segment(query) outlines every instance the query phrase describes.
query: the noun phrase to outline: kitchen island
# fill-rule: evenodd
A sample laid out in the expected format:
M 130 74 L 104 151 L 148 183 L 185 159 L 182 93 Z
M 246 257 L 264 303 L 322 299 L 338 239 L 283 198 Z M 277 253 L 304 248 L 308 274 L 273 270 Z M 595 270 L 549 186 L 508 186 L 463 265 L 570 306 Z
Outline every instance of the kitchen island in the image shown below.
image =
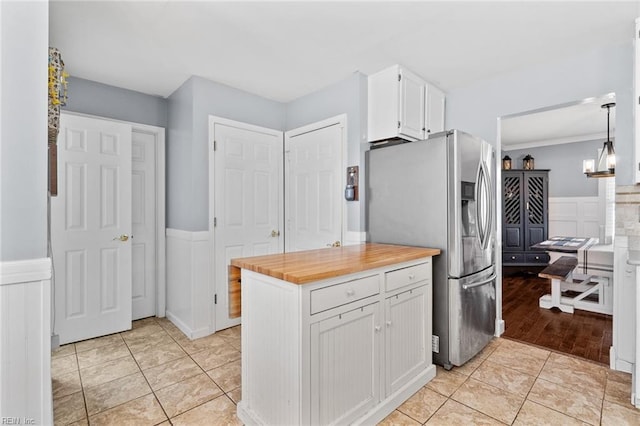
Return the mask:
M 237 406 L 238 417 L 246 424 L 292 425 L 297 424 L 369 424 L 379 422 L 435 376 L 436 370 L 432 362 L 431 342 L 432 326 L 432 257 L 441 253 L 438 249 L 377 244 L 358 245 L 238 259 L 232 259 L 231 264 L 242 269 L 242 399 Z

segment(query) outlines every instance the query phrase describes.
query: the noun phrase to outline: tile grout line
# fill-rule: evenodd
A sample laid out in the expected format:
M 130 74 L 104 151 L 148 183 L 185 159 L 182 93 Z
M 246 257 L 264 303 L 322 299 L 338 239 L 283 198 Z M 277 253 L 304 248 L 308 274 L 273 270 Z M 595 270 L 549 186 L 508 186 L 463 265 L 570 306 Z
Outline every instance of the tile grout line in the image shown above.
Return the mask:
M 157 401 L 164 414 L 166 419 L 161 422 L 168 421 L 172 424 L 173 423 L 159 400 L 155 390 L 151 386 L 144 372 L 130 348 L 129 344 L 122 334 L 124 332 L 112 333 L 120 336 L 129 354 L 133 359 L 139 371 L 122 377 L 126 377 L 140 373 L 149 387 L 150 393 L 124 402 L 94 414 L 97 415 L 118 407 L 127 403 L 143 397 L 147 395 L 152 394 Z M 165 334 L 169 336 L 174 343 L 176 343 L 185 354 L 200 370 L 200 374 L 204 373 L 208 379 L 212 381 L 215 385 L 222 393 L 214 398 L 197 405 L 176 416 L 183 414 L 203 405 L 223 395 L 235 406 L 238 404 L 230 397 L 229 393 L 223 390 L 207 373 L 204 369 L 180 344 L 173 335 L 172 335 L 158 322 L 157 317 L 153 317 L 154 321 L 149 323 L 157 324 Z M 85 387 L 82 381 L 80 371 L 80 367 L 78 359 L 78 354 L 75 347 L 74 342 L 74 355 L 76 359 L 76 371 L 80 379 L 80 386 L 83 398 L 85 415 L 85 419 L 90 423 L 87 403 L 86 398 Z M 225 344 L 237 351 L 239 351 L 234 345 L 230 344 L 228 340 L 220 336 Z M 87 368 L 98 366 L 105 363 L 125 358 L 125 356 L 93 365 Z M 213 368 L 219 368 L 236 361 L 232 360 Z M 122 378 L 117 378 L 94 386 L 99 386 Z M 90 350 L 98 349 L 108 344 L 86 350 L 80 352 L 86 352 Z M 208 349 L 204 348 L 193 353 L 196 354 Z M 171 360 L 165 363 L 157 365 L 160 366 L 176 360 Z M 164 389 L 175 384 L 174 383 L 162 388 Z M 237 387 L 228 392 L 232 392 L 240 387 Z M 149 336 L 141 336 L 142 340 Z
M 536 377 L 536 383 L 538 379 L 544 381 L 548 382 L 552 384 L 571 391 L 576 392 L 575 390 L 568 387 L 562 384 L 556 383 L 540 377 L 540 375 L 544 369 L 548 362 L 549 363 L 551 358 L 551 354 L 556 353 L 558 355 L 562 356 L 566 356 L 570 358 L 580 358 L 578 357 L 564 353 L 560 353 L 550 350 L 551 353 L 547 358 L 544 363 L 542 368 Z M 534 403 L 551 410 L 566 416 L 583 423 L 589 423 L 585 421 L 567 413 L 564 413 L 554 408 L 533 400 L 529 399 L 529 395 L 533 386 L 529 391 L 525 400 L 529 400 L 530 402 Z M 600 419 L 599 424 L 601 424 L 602 411 L 602 407 L 601 405 L 600 415 Z M 604 393 L 603 396 L 604 399 Z
M 466 380 L 460 385 L 456 391 L 460 389 L 465 383 L 472 379 L 479 382 L 483 384 L 491 387 L 505 392 L 512 393 L 503 389 L 501 389 L 495 386 L 477 379 L 471 377 L 473 373 L 475 373 L 482 364 L 487 361 L 488 357 L 483 359 L 481 363 L 468 375 Z M 462 405 L 470 409 L 480 413 L 490 418 L 499 422 L 499 423 L 506 424 L 506 423 L 500 420 L 495 417 L 484 412 L 476 408 L 470 406 L 460 401 L 453 399 L 453 401 Z M 452 400 L 453 393 L 450 398 Z M 492 353 L 496 350 L 494 349 Z
M 123 339 L 127 348 L 138 368 L 142 376 L 149 387 L 154 398 L 158 403 L 166 419 L 169 420 L 169 417 L 150 384 L 142 369 L 139 364 L 127 342 L 124 338 L 124 336 L 121 336 Z M 162 422 L 158 423 L 159 424 L 165 421 L 164 419 Z M 171 421 L 170 424 L 172 424 Z
M 86 418 L 88 424 L 90 423 L 89 420 L 88 407 L 86 397 L 86 395 L 84 391 L 84 387 L 82 379 L 82 376 L 80 372 L 80 365 L 78 357 L 77 349 L 74 342 L 74 354 L 76 357 L 77 371 L 80 382 L 80 385 L 84 404 L 85 414 L 85 420 Z M 54 418 L 54 422 L 55 424 L 55 420 Z
M 531 387 L 527 392 L 523 401 L 514 419 L 511 423 L 511 425 L 513 425 L 518 417 L 525 403 L 529 401 L 533 403 L 537 403 L 529 399 L 529 396 L 538 379 L 540 375 L 550 358 L 550 353 L 545 359 L 541 369 L 538 372 L 536 376 L 534 376 L 534 381 Z M 538 404 L 541 405 L 543 404 Z
M 186 351 L 184 347 L 175 339 L 173 335 L 169 334 L 165 328 L 160 324 L 158 324 L 171 339 L 184 351 L 186 355 L 201 371 L 203 373 L 219 388 L 222 393 L 221 395 L 216 396 L 216 397 L 209 400 L 203 402 L 191 408 L 190 409 L 178 414 L 172 418 L 177 417 L 203 405 L 219 397 L 224 395 L 225 396 L 235 405 L 233 406 L 237 406 L 237 405 L 227 394 L 222 388 L 222 387 L 215 382 L 207 373 L 201 365 L 194 359 L 190 353 Z M 168 385 L 162 388 L 163 389 L 164 389 L 175 384 L 190 379 L 188 378 L 178 382 Z M 172 425 L 173 423 L 172 421 L 171 423 L 171 419 L 166 413 L 166 411 L 164 411 L 164 407 L 160 404 L 167 417 L 167 418 Z M 193 353 L 194 354 L 196 354 L 204 351 L 208 349 L 204 348 L 201 350 L 199 350 Z M 214 368 L 219 368 L 232 362 L 234 361 L 230 361 L 226 363 Z M 150 386 L 152 390 L 152 392 L 156 398 L 157 400 L 157 396 L 155 393 L 156 391 Z M 235 349 L 236 348 L 231 345 L 223 338 L 226 344 L 231 346 Z M 155 323 L 158 323 L 157 319 Z M 169 361 L 166 363 L 168 363 L 173 361 Z M 165 364 L 161 364 L 159 365 L 163 365 Z M 146 377 L 145 375 L 145 379 L 146 381 Z M 187 336 L 184 337 L 188 338 Z M 236 387 L 234 390 L 237 389 Z M 191 338 L 190 341 L 192 341 Z M 144 372 L 143 375 L 144 377 Z M 191 376 L 194 377 L 196 376 Z M 160 390 L 162 389 L 157 389 Z

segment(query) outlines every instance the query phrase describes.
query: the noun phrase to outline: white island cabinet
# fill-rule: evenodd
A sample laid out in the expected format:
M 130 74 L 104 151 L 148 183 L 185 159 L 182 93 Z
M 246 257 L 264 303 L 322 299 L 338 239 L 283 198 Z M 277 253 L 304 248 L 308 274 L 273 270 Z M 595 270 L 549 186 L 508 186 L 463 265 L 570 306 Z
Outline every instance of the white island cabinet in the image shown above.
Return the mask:
M 383 419 L 436 375 L 431 355 L 432 281 L 432 257 L 440 252 L 434 249 L 375 244 L 360 245 L 232 260 L 232 265 L 242 268 L 242 399 L 238 405 L 238 416 L 246 424 L 286 425 L 371 424 Z

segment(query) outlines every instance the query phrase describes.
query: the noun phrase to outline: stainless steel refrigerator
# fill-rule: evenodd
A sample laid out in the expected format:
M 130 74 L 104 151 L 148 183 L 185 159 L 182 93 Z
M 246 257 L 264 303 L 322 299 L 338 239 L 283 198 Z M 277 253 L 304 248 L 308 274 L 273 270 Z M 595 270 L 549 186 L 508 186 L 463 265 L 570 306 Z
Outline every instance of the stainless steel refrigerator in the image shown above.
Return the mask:
M 465 363 L 484 348 L 494 335 L 496 312 L 495 237 L 495 185 L 494 149 L 485 141 L 456 129 L 432 135 L 426 140 L 372 148 L 367 154 L 367 214 L 369 241 L 374 242 L 440 248 L 442 254 L 433 258 L 433 339 L 434 361 L 448 369 Z

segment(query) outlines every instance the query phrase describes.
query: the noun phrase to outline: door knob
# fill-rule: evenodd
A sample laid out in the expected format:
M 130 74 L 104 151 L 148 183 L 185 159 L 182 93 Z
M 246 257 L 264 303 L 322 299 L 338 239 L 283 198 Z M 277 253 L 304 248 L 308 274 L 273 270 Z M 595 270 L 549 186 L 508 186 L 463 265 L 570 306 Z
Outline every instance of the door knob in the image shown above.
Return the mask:
M 280 236 L 280 231 L 276 230 L 272 230 L 270 235 L 272 236 L 270 237 L 276 237 Z
M 129 237 L 127 234 L 123 234 L 118 237 L 113 238 L 113 241 L 118 240 L 122 242 L 124 242 L 128 241 Z M 133 237 L 132 235 L 131 237 Z

